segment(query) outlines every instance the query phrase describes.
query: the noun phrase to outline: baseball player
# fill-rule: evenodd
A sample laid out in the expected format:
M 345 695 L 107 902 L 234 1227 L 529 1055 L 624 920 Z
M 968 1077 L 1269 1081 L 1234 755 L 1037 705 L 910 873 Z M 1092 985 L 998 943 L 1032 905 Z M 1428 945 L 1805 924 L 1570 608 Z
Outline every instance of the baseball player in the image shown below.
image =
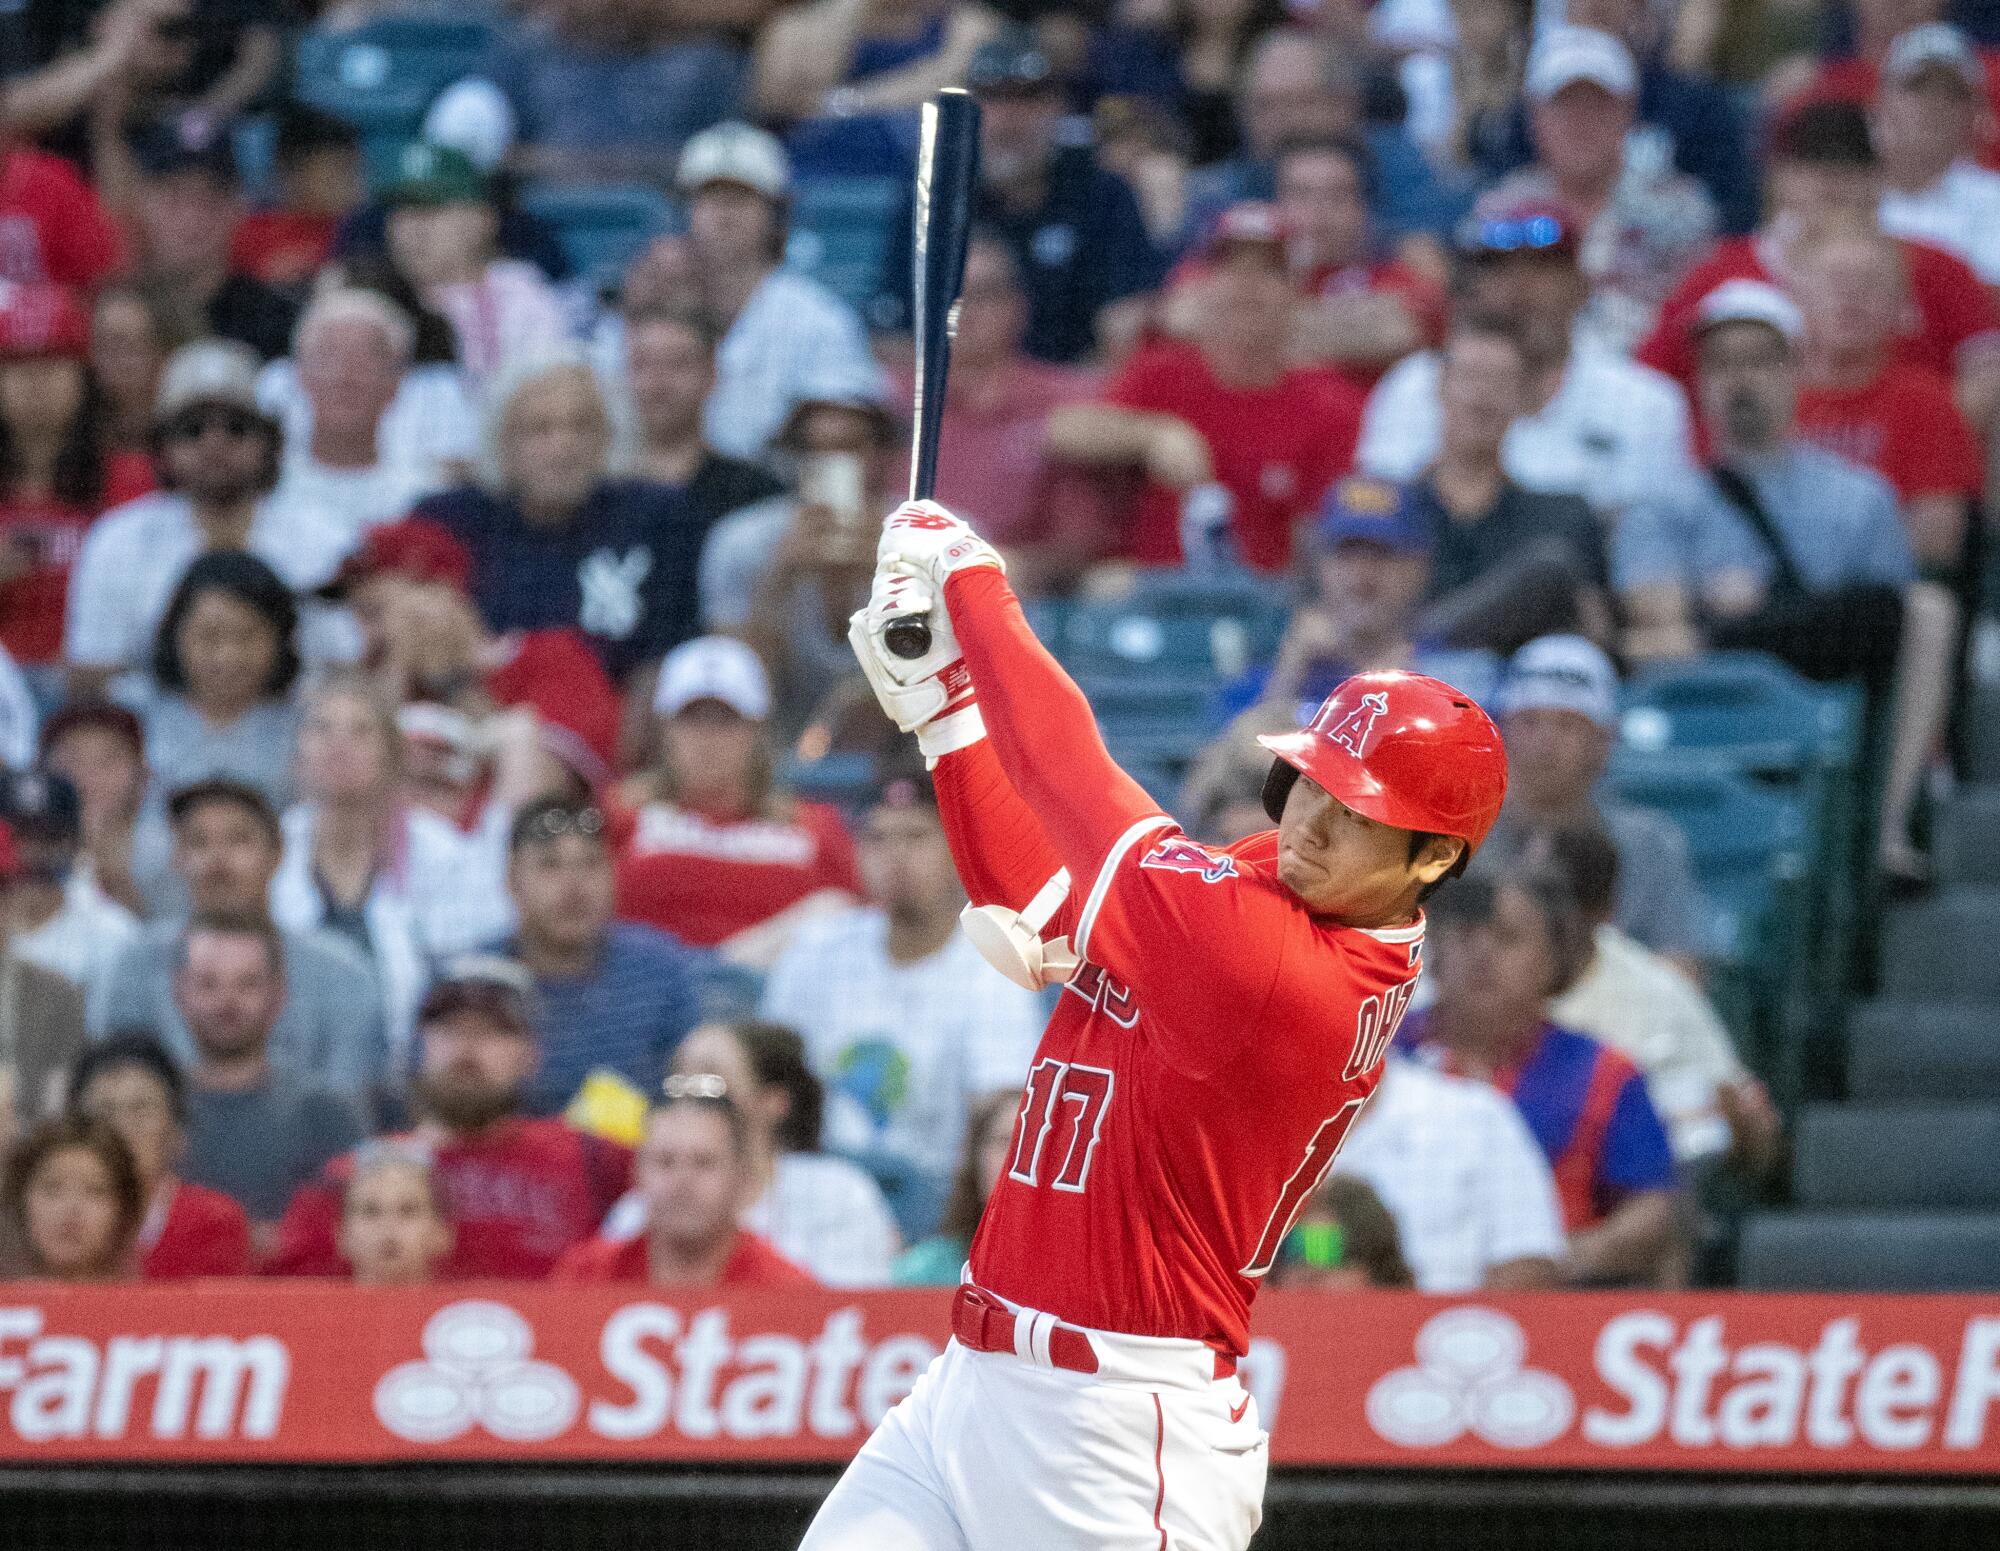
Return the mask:
M 884 708 L 930 758 L 950 844 L 969 895 L 966 930 L 990 960 L 1021 983 L 1063 987 L 1025 1086 L 1007 1162 L 978 1229 L 952 1309 L 953 1341 L 860 1451 L 807 1532 L 802 1551 L 1242 1551 L 1260 1520 L 1267 1440 L 1236 1368 L 1247 1351 L 1249 1306 L 1285 1235 L 1381 1075 L 1384 1054 L 1419 977 L 1424 894 L 1463 867 L 1498 815 L 1505 784 L 1502 741 L 1485 713 L 1449 685 L 1409 673 L 1367 673 L 1341 684 L 1302 731 L 1261 740 L 1276 756 L 1263 796 L 1277 827 L 1222 850 L 1195 844 L 1109 757 L 1084 697 L 1031 634 L 995 551 L 942 506 L 915 501 L 886 521 L 870 605 L 852 619 L 850 637 Z M 929 615 L 930 650 L 914 662 L 888 651 L 883 632 L 905 614 Z

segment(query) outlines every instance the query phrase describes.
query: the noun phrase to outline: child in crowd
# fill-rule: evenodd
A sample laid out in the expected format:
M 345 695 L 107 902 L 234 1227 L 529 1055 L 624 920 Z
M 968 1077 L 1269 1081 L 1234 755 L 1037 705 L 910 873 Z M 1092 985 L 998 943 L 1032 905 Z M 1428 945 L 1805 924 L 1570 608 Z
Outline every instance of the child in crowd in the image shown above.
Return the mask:
M 10 1153 L 0 1184 L 0 1211 L 27 1278 L 76 1283 L 122 1280 L 130 1274 L 133 1248 L 145 1210 L 143 1190 L 133 1158 L 118 1134 L 98 1121 L 70 1116 L 44 1121 L 26 1134 Z
M 426 1155 L 411 1147 L 382 1143 L 361 1150 L 343 1194 L 338 1240 L 340 1253 L 351 1269 L 356 1286 L 410 1286 L 431 1283 L 453 1246 L 454 1235 L 440 1187 Z

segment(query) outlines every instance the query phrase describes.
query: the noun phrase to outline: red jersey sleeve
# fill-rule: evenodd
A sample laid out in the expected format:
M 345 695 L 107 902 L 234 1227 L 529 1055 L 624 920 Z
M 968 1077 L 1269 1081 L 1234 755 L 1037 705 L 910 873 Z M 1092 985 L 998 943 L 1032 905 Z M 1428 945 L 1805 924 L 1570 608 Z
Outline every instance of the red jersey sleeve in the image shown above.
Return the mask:
M 933 774 L 941 821 L 962 883 L 972 904 L 1000 904 L 1021 910 L 1064 864 L 1035 815 L 1011 785 L 989 737 L 941 757 Z

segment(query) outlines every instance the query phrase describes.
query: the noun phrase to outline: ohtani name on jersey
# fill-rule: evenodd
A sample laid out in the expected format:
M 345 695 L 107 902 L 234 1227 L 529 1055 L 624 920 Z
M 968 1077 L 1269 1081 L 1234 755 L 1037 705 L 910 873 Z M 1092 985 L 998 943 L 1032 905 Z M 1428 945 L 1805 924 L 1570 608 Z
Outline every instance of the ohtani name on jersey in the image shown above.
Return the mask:
M 1364 1000 L 1358 1009 L 1355 1041 L 1343 1075 L 1343 1081 L 1352 1081 L 1370 1071 L 1381 1063 L 1403 1017 L 1420 978 L 1414 977 Z

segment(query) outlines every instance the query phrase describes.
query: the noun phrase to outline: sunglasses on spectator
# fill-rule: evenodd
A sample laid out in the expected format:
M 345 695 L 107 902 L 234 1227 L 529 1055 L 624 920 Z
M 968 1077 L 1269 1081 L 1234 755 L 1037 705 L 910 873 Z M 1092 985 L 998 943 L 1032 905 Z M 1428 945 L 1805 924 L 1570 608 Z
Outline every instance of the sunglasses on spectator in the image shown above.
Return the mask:
M 1522 218 L 1485 220 L 1475 223 L 1466 234 L 1462 246 L 1477 253 L 1503 254 L 1552 250 L 1564 246 L 1568 235 L 1560 221 L 1550 214 Z
M 256 435 L 264 428 L 262 420 L 245 410 L 225 407 L 194 409 L 175 417 L 164 427 L 164 436 L 170 440 L 196 440 L 212 428 L 219 428 L 229 436 L 241 439 Z
M 521 841 L 548 841 L 572 835 L 588 839 L 601 838 L 605 831 L 606 823 L 603 813 L 593 807 L 574 810 L 548 809 L 533 816 L 522 829 Z
M 1344 1234 L 1338 1223 L 1304 1223 L 1293 1230 L 1282 1243 L 1279 1258 L 1282 1263 L 1326 1270 L 1337 1268 L 1342 1264 L 1344 1251 Z
M 710 1073 L 670 1074 L 662 1081 L 661 1090 L 664 1098 L 671 1101 L 698 1100 L 713 1102 L 731 1102 L 731 1097 L 728 1084 L 722 1076 Z

